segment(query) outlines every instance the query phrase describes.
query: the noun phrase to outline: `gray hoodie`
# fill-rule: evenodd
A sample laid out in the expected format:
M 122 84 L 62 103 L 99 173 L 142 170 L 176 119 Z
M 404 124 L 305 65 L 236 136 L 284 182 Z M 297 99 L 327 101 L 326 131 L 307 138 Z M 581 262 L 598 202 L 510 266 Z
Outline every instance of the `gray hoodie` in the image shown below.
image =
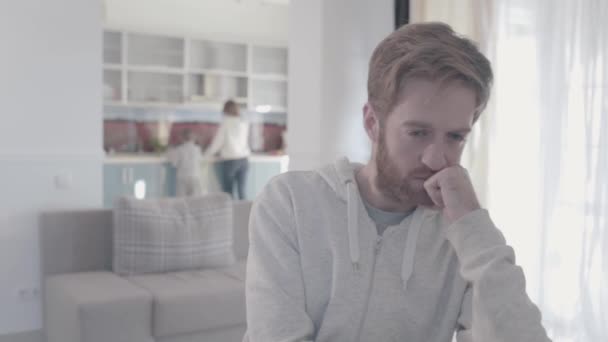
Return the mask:
M 250 224 L 250 245 L 247 268 L 246 288 L 248 329 L 244 342 L 315 341 L 320 342 L 366 342 L 385 341 L 414 342 L 450 342 L 455 332 L 459 342 L 468 341 L 484 342 L 497 341 L 549 341 L 541 322 L 540 312 L 526 295 L 524 274 L 514 263 L 514 254 L 484 210 L 474 211 L 447 227 L 439 212 L 419 207 L 398 225 L 387 228 L 379 237 L 375 224 L 369 217 L 359 192 L 354 173 L 360 166 L 343 159 L 318 171 L 290 172 L 279 176 L 269 183 L 252 208 Z

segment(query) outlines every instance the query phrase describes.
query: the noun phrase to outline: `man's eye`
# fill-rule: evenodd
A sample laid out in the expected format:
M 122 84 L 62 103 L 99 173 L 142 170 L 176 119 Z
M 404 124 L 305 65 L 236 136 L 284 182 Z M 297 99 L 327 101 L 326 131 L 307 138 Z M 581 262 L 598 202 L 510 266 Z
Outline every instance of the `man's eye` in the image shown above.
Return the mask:
M 465 136 L 461 134 L 455 133 L 451 133 L 447 136 L 449 136 L 449 138 L 455 141 L 463 141 L 465 140 Z
M 417 130 L 415 131 L 410 131 L 409 134 L 410 136 L 417 137 L 424 137 L 428 135 L 428 132 L 423 130 Z

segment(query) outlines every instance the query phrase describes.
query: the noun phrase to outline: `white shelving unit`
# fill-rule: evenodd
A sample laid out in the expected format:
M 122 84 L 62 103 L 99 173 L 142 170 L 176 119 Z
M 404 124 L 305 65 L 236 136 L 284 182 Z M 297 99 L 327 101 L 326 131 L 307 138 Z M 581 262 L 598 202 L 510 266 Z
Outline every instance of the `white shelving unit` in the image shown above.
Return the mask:
M 103 60 L 104 100 L 106 104 L 132 106 L 204 106 L 217 109 L 227 98 L 232 98 L 244 108 L 261 111 L 287 112 L 287 47 L 267 45 L 248 42 L 229 42 L 187 37 L 176 37 L 121 31 L 106 30 L 103 35 L 104 39 Z
M 128 35 L 127 46 L 127 64 L 130 66 L 146 66 L 178 71 L 183 69 L 184 65 L 184 38 L 178 38 L 147 35 L 136 33 L 125 33 Z
M 103 59 L 105 64 L 109 65 L 120 66 L 122 62 L 122 35 L 118 32 L 105 31 L 104 34 Z
M 258 75 L 274 75 L 282 77 L 287 75 L 287 51 L 285 48 L 277 47 L 253 46 L 252 49 L 252 73 Z

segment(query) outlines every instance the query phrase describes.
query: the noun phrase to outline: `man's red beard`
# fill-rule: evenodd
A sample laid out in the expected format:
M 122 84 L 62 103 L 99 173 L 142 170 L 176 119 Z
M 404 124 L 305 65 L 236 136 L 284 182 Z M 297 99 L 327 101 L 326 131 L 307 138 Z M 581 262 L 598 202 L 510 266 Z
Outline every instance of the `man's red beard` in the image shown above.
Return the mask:
M 412 205 L 433 206 L 433 202 L 428 195 L 425 189 L 421 187 L 415 187 L 412 183 L 412 178 L 417 178 L 419 183 L 422 179 L 427 179 L 435 173 L 426 167 L 419 168 L 402 177 L 394 161 L 390 159 L 387 149 L 383 125 L 381 124 L 380 136 L 379 143 L 377 147 L 376 166 L 377 170 L 377 176 L 375 180 L 375 184 L 382 194 L 387 196 L 394 201 L 403 204 L 404 208 Z

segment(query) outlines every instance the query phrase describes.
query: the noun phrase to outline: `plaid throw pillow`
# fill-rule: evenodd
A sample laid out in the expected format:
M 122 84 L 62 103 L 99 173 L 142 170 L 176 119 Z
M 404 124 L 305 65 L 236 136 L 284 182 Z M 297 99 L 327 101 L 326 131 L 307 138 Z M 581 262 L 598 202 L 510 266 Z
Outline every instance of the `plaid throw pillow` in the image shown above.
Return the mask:
M 235 262 L 233 247 L 233 221 L 232 200 L 227 194 L 219 193 L 198 197 L 193 197 L 139 200 L 131 198 L 120 198 L 115 203 L 113 214 L 114 227 L 113 271 L 121 275 L 130 275 L 148 273 L 157 273 L 211 267 L 229 266 Z

